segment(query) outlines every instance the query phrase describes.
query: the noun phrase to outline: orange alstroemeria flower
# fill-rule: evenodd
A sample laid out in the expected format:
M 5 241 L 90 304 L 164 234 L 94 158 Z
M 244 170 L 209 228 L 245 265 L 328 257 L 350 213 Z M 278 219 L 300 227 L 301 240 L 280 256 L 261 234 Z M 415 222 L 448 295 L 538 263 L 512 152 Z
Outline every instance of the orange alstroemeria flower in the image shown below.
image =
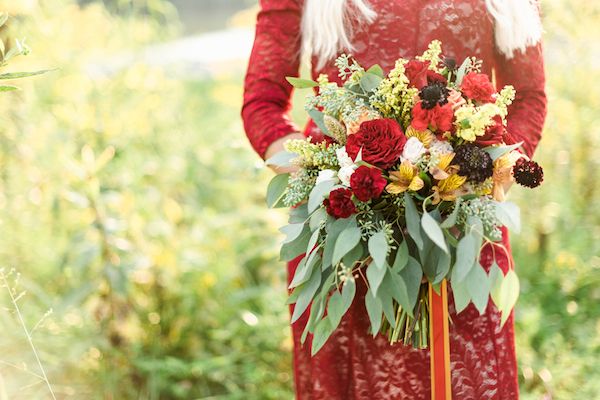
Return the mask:
M 398 171 L 390 171 L 389 177 L 392 182 L 387 185 L 386 190 L 389 193 L 394 194 L 398 194 L 408 191 L 406 190 L 417 191 L 424 187 L 424 181 L 419 176 L 419 171 L 417 167 L 413 165 L 409 160 L 404 160 L 401 164 Z
M 515 182 L 512 174 L 512 170 L 517 160 L 523 157 L 528 158 L 518 151 L 512 151 L 495 160 L 493 164 L 494 168 L 492 177 L 493 181 L 492 196 L 495 200 L 500 202 L 504 201 L 506 196 L 505 189 L 510 183 Z

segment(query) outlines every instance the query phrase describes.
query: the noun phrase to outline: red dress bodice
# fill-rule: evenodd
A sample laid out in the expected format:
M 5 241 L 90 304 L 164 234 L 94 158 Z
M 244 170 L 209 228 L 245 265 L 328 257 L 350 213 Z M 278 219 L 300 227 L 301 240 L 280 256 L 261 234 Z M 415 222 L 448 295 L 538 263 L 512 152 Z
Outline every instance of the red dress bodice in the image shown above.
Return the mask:
M 524 52 L 516 51 L 514 57 L 508 58 L 496 50 L 494 34 L 494 22 L 482 0 L 369 0 L 378 17 L 373 23 L 366 25 L 355 24 L 352 56 L 365 67 L 378 63 L 388 72 L 398 57 L 413 57 L 423 52 L 433 39 L 442 40 L 444 54 L 461 62 L 466 56 L 474 56 L 484 61 L 483 70 L 494 76 L 498 87 L 509 83 L 515 87 L 517 96 L 509 111 L 508 130 L 514 141 L 522 141 L 525 152 L 532 155 L 540 139 L 546 111 L 545 79 L 541 44 L 529 47 Z M 430 397 L 429 370 L 429 352 L 396 345 L 392 346 L 382 337 L 372 338 L 367 334 L 368 318 L 361 292 L 331 339 L 315 357 L 310 357 L 310 343 L 301 346 L 300 339 L 307 316 L 292 325 L 294 341 L 294 366 L 297 399 L 360 400 L 397 399 L 424 400 Z M 299 130 L 291 121 L 288 115 L 292 88 L 284 77 L 298 75 L 300 59 L 302 0 L 262 0 L 256 28 L 256 37 L 246 76 L 242 116 L 247 135 L 253 147 L 262 158 L 272 141 Z M 518 398 L 517 374 L 512 316 L 501 330 L 498 313 L 491 305 L 481 317 L 472 305 L 457 316 L 451 300 L 451 355 L 453 398 L 461 400 L 514 400 Z M 331 81 L 338 79 L 333 60 L 320 70 L 312 69 L 313 79 L 322 73 L 328 74 Z M 488 269 L 492 262 L 492 250 L 488 247 L 481 252 L 481 264 Z M 497 262 L 505 272 L 512 263 L 509 255 L 496 253 Z M 318 139 L 322 137 L 314 124 L 309 123 L 303 132 Z M 504 231 L 503 242 L 510 251 L 508 236 Z M 292 262 L 287 266 L 291 275 L 296 264 Z

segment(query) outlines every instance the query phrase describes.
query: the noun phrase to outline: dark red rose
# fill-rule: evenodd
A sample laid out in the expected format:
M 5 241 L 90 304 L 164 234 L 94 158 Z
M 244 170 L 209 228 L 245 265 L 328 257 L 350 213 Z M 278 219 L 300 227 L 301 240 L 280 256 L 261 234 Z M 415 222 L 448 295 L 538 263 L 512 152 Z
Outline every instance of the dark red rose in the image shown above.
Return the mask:
M 436 133 L 451 131 L 453 127 L 454 112 L 450 103 L 447 103 L 442 106 L 436 104 L 433 108 L 427 109 L 422 106 L 422 102 L 420 101 L 413 107 L 412 114 L 413 119 L 410 126 L 419 131 L 423 131 L 429 129 Z
M 464 95 L 473 100 L 489 103 L 494 101 L 493 95 L 494 95 L 496 91 L 487 74 L 484 74 L 471 72 L 464 77 L 461 86 L 461 90 Z
M 330 192 L 328 199 L 325 199 L 323 203 L 326 207 L 327 213 L 335 218 L 347 218 L 356 212 L 356 208 L 352 200 L 352 190 L 343 188 L 339 188 Z
M 378 198 L 380 196 L 387 184 L 387 180 L 382 175 L 380 170 L 376 168 L 372 168 L 362 165 L 352 175 L 350 181 L 350 185 L 356 197 L 361 201 L 366 202 L 374 198 Z
M 446 77 L 434 71 L 428 69 L 427 74 L 427 83 L 430 84 L 438 82 L 436 83 L 441 83 L 445 85 L 448 83 Z
M 366 121 L 361 124 L 357 133 L 348 136 L 346 146 L 346 150 L 349 156 L 354 160 L 362 148 L 362 160 L 383 169 L 391 168 L 398 160 L 402 152 L 407 139 L 398 123 L 392 119 L 375 119 L 377 120 Z
M 501 116 L 498 115 L 493 118 L 494 124 L 486 129 L 485 134 L 481 136 L 476 137 L 475 144 L 481 147 L 485 147 L 493 145 L 501 144 L 504 142 L 505 130 Z
M 430 63 L 429 61 L 410 60 L 405 66 L 405 74 L 409 80 L 409 85 L 414 87 L 420 89 L 428 83 L 428 70 Z

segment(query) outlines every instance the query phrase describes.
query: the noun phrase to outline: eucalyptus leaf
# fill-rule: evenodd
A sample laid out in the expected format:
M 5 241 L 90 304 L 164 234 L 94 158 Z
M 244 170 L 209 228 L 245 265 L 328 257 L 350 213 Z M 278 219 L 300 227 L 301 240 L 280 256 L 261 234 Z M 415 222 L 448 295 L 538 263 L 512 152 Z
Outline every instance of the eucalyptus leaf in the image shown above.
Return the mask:
M 520 285 L 517 274 L 511 268 L 504 278 L 500 290 L 500 306 L 499 308 L 502 314 L 501 321 L 501 327 L 503 326 L 509 317 L 519 297 Z
M 314 332 L 315 326 L 317 321 L 321 319 L 324 313 L 325 309 L 325 300 L 324 296 L 317 296 L 313 301 L 311 305 L 310 311 L 310 315 L 301 337 L 301 342 L 303 345 L 309 332 Z
M 407 193 L 404 194 L 405 202 L 405 207 L 407 228 L 410 236 L 413 240 L 419 249 L 422 250 L 424 246 L 423 240 L 421 236 L 420 217 L 416 207 L 411 196 Z
M 309 111 L 308 109 L 308 114 L 313 121 L 325 136 L 333 137 L 327 128 L 324 121 L 324 114 L 320 111 L 316 109 L 310 109 Z
M 456 223 L 458 215 L 462 201 L 462 198 L 458 198 L 455 202 L 454 204 L 454 208 L 451 214 L 441 223 L 441 227 L 447 229 L 448 229 L 456 225 Z
M 520 233 L 521 229 L 520 213 L 520 209 L 516 204 L 509 202 L 496 202 L 496 216 L 500 222 L 510 230 L 516 233 Z
M 296 322 L 300 318 L 307 308 L 321 284 L 321 270 L 316 268 L 313 272 L 309 281 L 295 289 L 295 291 L 299 291 L 299 294 L 294 306 L 294 310 L 292 315 L 291 322 L 292 323 Z
M 285 243 L 281 246 L 280 253 L 280 261 L 290 261 L 301 255 L 305 253 L 309 242 L 312 235 L 307 225 L 305 225 L 303 230 L 301 234 L 295 239 L 289 243 Z
M 369 289 L 365 296 L 365 304 L 369 318 L 371 326 L 373 337 L 377 335 L 380 329 L 382 320 L 382 305 L 379 299 L 373 295 L 373 294 Z
M 518 143 L 510 145 L 490 146 L 483 149 L 483 150 L 487 152 L 494 161 L 510 151 L 517 149 L 522 146 L 523 142 L 518 142 Z
M 299 156 L 298 154 L 285 151 L 282 151 L 277 153 L 265 161 L 265 165 L 269 166 L 282 167 L 287 167 L 291 166 L 291 161 Z
M 336 241 L 335 247 L 333 253 L 332 261 L 332 265 L 337 265 L 341 261 L 342 257 L 352 250 L 361 240 L 361 232 L 360 228 L 356 227 L 350 227 L 343 231 L 342 231 Z
M 379 266 L 383 266 L 386 262 L 387 254 L 389 250 L 386 233 L 382 231 L 377 231 L 374 235 L 369 238 L 368 245 L 369 252 L 372 258 L 374 263 Z
M 344 282 L 342 289 L 342 295 L 343 313 L 346 313 L 350 307 L 354 299 L 356 292 L 356 284 L 354 279 L 349 279 Z
M 478 255 L 477 240 L 473 232 L 467 232 L 463 238 L 459 241 L 456 252 L 456 260 L 453 267 L 451 281 L 458 283 L 463 281 L 469 273 L 474 265 Z
M 376 64 L 372 66 L 367 70 L 367 73 L 373 74 L 383 79 L 385 76 L 384 72 L 381 66 L 377 64 Z
M 286 235 L 286 237 L 283 242 L 284 243 L 288 243 L 294 240 L 299 237 L 303 230 L 305 225 L 304 223 L 296 223 L 294 224 L 290 224 L 283 227 L 279 229 L 282 233 Z
M 360 85 L 363 90 L 367 93 L 372 91 L 376 89 L 379 85 L 383 79 L 383 78 L 373 73 L 367 72 L 365 72 L 361 78 L 360 81 Z
M 387 265 L 378 265 L 372 262 L 367 268 L 366 273 L 368 284 L 369 282 L 370 289 L 375 296 L 377 296 L 379 287 L 384 278 L 387 269 Z
M 327 314 L 330 319 L 332 324 L 336 326 L 341 322 L 342 317 L 344 313 L 343 306 L 343 301 L 341 293 L 337 290 L 334 290 L 329 299 L 328 304 L 327 310 Z
M 321 226 L 322 222 L 327 220 L 328 216 L 328 215 L 324 207 L 321 207 L 314 211 L 311 216 L 309 222 L 309 226 L 312 232 L 318 230 Z
M 492 299 L 496 305 L 498 309 L 500 309 L 501 303 L 501 289 L 504 278 L 504 273 L 498 265 L 495 260 L 491 267 L 489 272 L 490 288 L 490 292 Z
M 279 174 L 274 177 L 270 182 L 268 186 L 267 191 L 266 201 L 269 208 L 273 208 L 280 200 L 284 195 L 287 189 L 290 173 L 284 174 Z
M 408 247 L 406 241 L 402 241 L 399 246 L 395 256 L 394 262 L 392 268 L 395 273 L 399 272 L 407 265 L 408 261 L 409 254 Z
M 455 308 L 457 313 L 461 312 L 468 306 L 471 301 L 470 295 L 464 282 L 451 282 L 452 291 L 454 299 Z
M 318 86 L 318 83 L 312 80 L 295 77 L 286 77 L 286 80 L 294 87 L 299 89 L 312 88 Z
M 406 267 L 402 270 L 401 270 L 399 275 L 401 276 L 406 286 L 409 303 L 411 304 L 411 307 L 406 309 L 409 311 L 412 313 L 412 309 L 416 303 L 418 296 L 420 286 L 423 275 L 422 267 L 417 260 L 410 256 Z
M 465 284 L 473 303 L 482 316 L 485 312 L 489 300 L 490 290 L 490 281 L 488 276 L 484 269 L 481 265 L 477 264 L 471 270 L 465 280 Z
M 331 321 L 327 316 L 317 323 L 313 336 L 311 350 L 311 356 L 314 356 L 323 346 L 329 338 L 335 329 Z
M 421 220 L 421 224 L 424 231 L 427 235 L 440 249 L 446 253 L 449 253 L 445 238 L 443 232 L 438 223 L 428 212 L 424 212 Z

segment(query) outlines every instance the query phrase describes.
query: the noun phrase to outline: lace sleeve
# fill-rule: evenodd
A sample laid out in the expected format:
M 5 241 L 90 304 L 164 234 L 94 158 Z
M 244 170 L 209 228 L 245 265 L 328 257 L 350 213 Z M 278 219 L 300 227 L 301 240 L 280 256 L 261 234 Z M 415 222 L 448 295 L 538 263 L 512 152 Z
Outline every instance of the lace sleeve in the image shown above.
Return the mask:
M 496 50 L 496 69 L 495 73 L 498 86 L 511 85 L 516 89 L 516 97 L 509 109 L 507 129 L 509 137 L 515 142 L 523 141 L 523 149 L 528 156 L 532 156 L 542 135 L 542 131 L 547 111 L 547 101 L 545 89 L 545 77 L 542 44 L 538 43 L 537 45 L 528 47 L 525 52 L 516 51 L 514 57 L 509 59 Z
M 242 117 L 247 136 L 254 149 L 263 159 L 267 149 L 272 142 L 286 135 L 299 130 L 291 121 L 288 114 L 292 89 L 291 85 L 285 80 L 285 76 L 298 76 L 300 53 L 300 24 L 302 11 L 301 0 L 260 0 L 261 8 L 257 20 L 255 41 L 249 62 L 244 87 L 244 95 L 242 111 Z

